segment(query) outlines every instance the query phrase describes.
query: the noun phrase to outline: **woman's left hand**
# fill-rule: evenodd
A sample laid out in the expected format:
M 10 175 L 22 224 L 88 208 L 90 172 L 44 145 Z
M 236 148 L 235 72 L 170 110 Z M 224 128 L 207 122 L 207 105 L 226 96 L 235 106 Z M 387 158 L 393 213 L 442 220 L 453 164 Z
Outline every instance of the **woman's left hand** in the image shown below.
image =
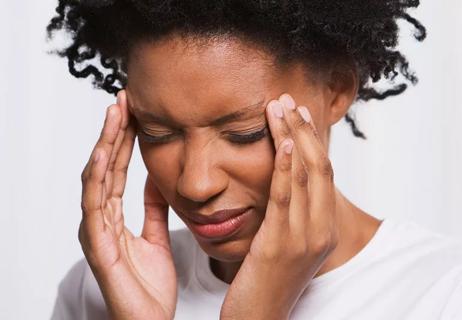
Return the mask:
M 271 183 L 270 196 L 264 220 L 253 240 L 249 251 L 229 288 L 221 308 L 220 319 L 288 319 L 291 311 L 301 294 L 337 245 L 338 235 L 335 200 L 335 189 L 332 166 L 318 136 L 307 107 L 297 107 L 294 101 L 287 93 L 276 100 L 271 101 L 266 109 L 267 116 L 276 150 L 275 164 Z M 292 140 L 293 149 L 291 154 L 283 151 Z M 275 116 L 274 110 L 281 117 Z

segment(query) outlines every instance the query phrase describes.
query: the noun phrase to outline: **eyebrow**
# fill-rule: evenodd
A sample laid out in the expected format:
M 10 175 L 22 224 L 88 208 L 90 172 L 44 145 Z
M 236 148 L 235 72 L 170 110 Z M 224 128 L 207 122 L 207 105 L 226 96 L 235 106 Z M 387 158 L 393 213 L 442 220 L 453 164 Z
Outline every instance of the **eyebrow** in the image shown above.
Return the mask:
M 210 122 L 209 126 L 221 126 L 227 123 L 240 120 L 246 120 L 261 115 L 263 111 L 261 107 L 264 103 L 264 99 L 254 104 L 250 105 L 228 114 L 219 117 Z M 134 112 L 141 118 L 160 124 L 164 124 L 175 125 L 174 121 L 162 116 L 156 115 L 152 113 L 143 110 L 135 109 Z

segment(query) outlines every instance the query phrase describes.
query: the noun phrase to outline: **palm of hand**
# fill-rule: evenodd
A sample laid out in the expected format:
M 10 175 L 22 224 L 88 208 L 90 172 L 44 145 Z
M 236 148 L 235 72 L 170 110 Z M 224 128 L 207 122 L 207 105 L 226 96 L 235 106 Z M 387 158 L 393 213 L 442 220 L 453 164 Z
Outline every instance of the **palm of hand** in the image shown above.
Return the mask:
M 121 198 L 111 197 L 103 208 L 105 231 L 98 244 L 96 246 L 99 250 L 100 263 L 107 267 L 117 267 L 118 263 L 123 270 L 127 270 L 127 274 L 122 276 L 121 282 L 126 283 L 135 283 L 140 287 L 145 290 L 148 299 L 152 300 L 153 305 L 157 304 L 162 308 L 168 319 L 173 318 L 176 304 L 177 277 L 172 254 L 169 247 L 165 246 L 164 239 L 152 237 L 149 240 L 142 236 L 134 236 L 130 230 L 124 225 L 122 202 Z M 128 291 L 132 290 L 137 290 L 140 288 L 127 288 Z
M 122 91 L 118 104 L 109 108 L 100 138 L 82 174 L 82 219 L 79 229 L 79 239 L 84 253 L 100 288 L 108 309 L 109 316 L 114 319 L 173 319 L 177 297 L 177 283 L 175 267 L 171 251 L 168 224 L 168 204 L 149 177 L 146 180 L 144 196 L 145 219 L 141 236 L 136 237 L 125 227 L 122 202 L 127 176 L 127 170 L 133 149 L 137 129 L 129 120 L 125 95 Z

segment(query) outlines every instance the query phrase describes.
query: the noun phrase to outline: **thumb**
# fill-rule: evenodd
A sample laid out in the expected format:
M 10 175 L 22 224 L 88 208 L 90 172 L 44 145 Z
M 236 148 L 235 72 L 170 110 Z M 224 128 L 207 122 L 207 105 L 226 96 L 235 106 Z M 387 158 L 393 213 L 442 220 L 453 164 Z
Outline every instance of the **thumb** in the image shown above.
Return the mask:
M 168 211 L 169 205 L 148 175 L 146 179 L 144 193 L 144 200 L 145 216 L 143 228 L 141 236 L 149 242 L 153 244 L 160 245 L 170 250 L 170 240 L 168 226 Z

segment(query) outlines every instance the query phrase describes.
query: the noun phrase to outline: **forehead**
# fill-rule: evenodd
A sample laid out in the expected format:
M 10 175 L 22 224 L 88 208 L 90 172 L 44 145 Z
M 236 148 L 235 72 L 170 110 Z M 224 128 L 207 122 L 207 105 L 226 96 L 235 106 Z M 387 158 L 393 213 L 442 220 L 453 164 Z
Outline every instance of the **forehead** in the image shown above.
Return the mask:
M 152 42 L 147 41 L 138 43 L 131 51 L 128 63 L 128 85 L 133 109 L 149 113 L 155 113 L 165 118 L 172 119 L 178 123 L 201 126 L 226 113 L 257 104 L 270 98 L 271 92 L 279 93 L 282 89 L 280 84 L 284 84 L 280 71 L 273 64 L 273 57 L 254 46 L 250 46 L 243 42 L 236 39 L 218 39 L 197 43 L 178 37 L 171 37 L 160 41 Z
M 178 76 L 185 78 L 192 76 L 211 76 L 215 78 L 227 79 L 241 77 L 250 70 L 259 70 L 258 75 L 274 72 L 273 57 L 256 46 L 235 38 L 219 38 L 203 39 L 187 38 L 179 36 L 171 36 L 155 41 L 140 41 L 131 49 L 128 61 L 128 73 L 136 73 L 148 78 L 153 81 L 169 81 L 173 75 L 175 84 L 178 80 Z

